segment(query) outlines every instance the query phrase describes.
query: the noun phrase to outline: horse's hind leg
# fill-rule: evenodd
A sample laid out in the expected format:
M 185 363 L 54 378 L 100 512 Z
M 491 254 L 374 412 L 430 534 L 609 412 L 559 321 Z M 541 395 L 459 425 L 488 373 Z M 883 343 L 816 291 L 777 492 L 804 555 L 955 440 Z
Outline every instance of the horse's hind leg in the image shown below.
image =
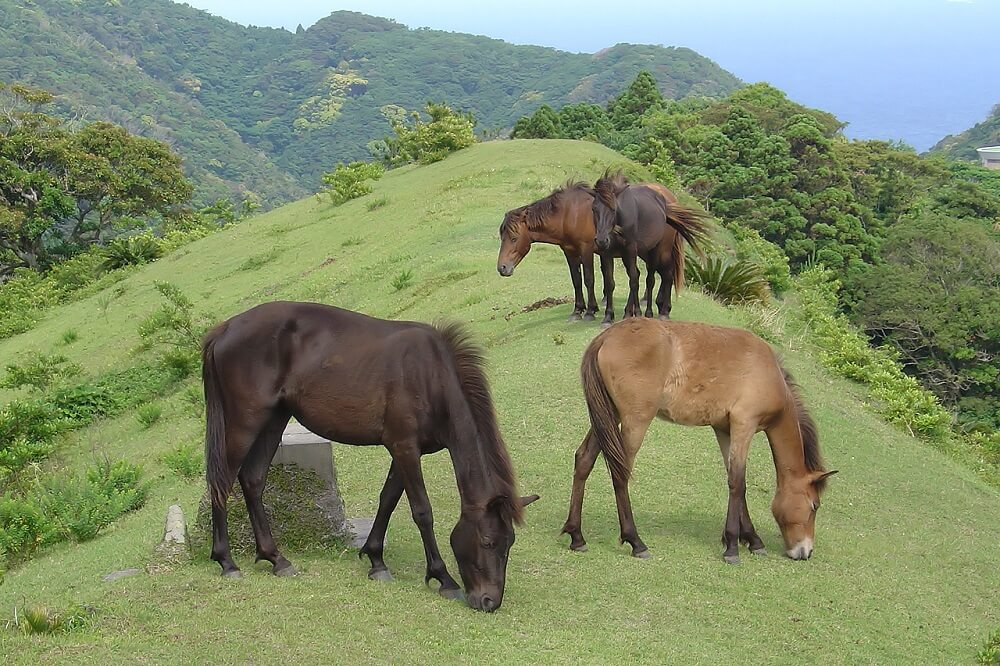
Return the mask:
M 210 557 L 221 565 L 223 577 L 237 578 L 241 576 L 240 569 L 232 559 L 228 533 L 227 503 L 232 484 L 252 449 L 260 426 L 239 424 L 230 422 L 226 424 L 225 439 L 226 452 L 225 461 L 226 468 L 224 481 L 219 481 L 219 487 L 214 487 L 210 481 L 210 490 L 212 509 L 213 543 Z M 211 465 L 209 471 L 211 476 Z
M 398 503 L 403 492 L 403 483 L 394 461 L 390 466 L 386 481 L 380 494 L 378 510 L 371 529 L 365 543 L 359 552 L 359 557 L 366 555 L 370 558 L 371 567 L 368 576 L 372 580 L 391 581 L 392 577 L 383 559 L 384 540 L 390 518 Z
M 289 418 L 288 414 L 276 414 L 259 433 L 239 472 L 238 477 L 242 488 L 255 538 L 257 553 L 257 561 L 266 560 L 272 563 L 275 575 L 283 576 L 294 575 L 296 571 L 289 561 L 277 550 L 262 502 L 262 497 L 270 464 L 280 443 L 283 432 Z
M 569 534 L 571 538 L 570 549 L 583 552 L 588 548 L 581 532 L 582 510 L 586 482 L 593 468 L 599 452 L 599 447 L 592 431 L 589 431 L 575 454 L 574 474 L 569 514 L 561 533 Z
M 739 540 L 747 545 L 753 554 L 760 555 L 766 555 L 766 549 L 751 520 L 746 503 L 744 500 L 740 519 Z M 724 463 L 728 473 L 730 450 L 731 446 L 729 433 L 715 428 L 715 432 Z M 722 540 L 725 544 L 726 538 L 724 531 Z
M 671 294 L 673 286 L 673 276 L 672 271 L 665 269 L 661 271 L 661 283 L 656 299 L 659 317 L 662 320 L 669 320 L 672 307 L 671 298 Z
M 620 537 L 620 543 L 628 542 L 632 547 L 632 556 L 640 558 L 649 558 L 648 548 L 638 535 L 631 506 L 627 480 L 619 481 L 612 474 L 612 479 L 615 493 L 621 530 Z M 630 468 L 633 466 L 635 458 L 640 448 L 653 416 L 647 416 L 639 411 L 632 415 L 622 414 L 622 437 Z M 654 405 L 652 412 L 656 411 Z
M 583 321 L 593 321 L 598 307 L 594 286 L 594 282 L 595 274 L 594 269 L 593 254 L 585 254 L 582 258 L 582 262 L 584 283 L 587 294 L 587 305 L 586 310 L 583 316 Z
M 651 319 L 653 315 L 653 291 L 655 284 L 656 273 L 647 265 L 645 300 L 645 309 L 644 316 Z

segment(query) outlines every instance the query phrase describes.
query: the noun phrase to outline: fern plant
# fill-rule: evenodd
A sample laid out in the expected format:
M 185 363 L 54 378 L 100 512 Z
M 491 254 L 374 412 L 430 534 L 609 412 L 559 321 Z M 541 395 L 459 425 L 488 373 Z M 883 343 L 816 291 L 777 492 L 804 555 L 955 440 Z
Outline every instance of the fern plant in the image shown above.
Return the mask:
M 758 265 L 742 260 L 730 261 L 722 257 L 707 257 L 703 260 L 687 259 L 685 270 L 685 277 L 689 282 L 700 285 L 706 293 L 724 304 L 767 303 L 770 297 L 768 284 Z

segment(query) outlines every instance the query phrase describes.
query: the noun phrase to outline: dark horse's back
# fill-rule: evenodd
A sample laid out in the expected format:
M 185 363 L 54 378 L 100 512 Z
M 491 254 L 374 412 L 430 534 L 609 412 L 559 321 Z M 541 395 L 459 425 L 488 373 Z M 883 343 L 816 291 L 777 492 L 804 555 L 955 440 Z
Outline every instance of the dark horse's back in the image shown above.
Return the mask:
M 205 360 L 221 371 L 216 378 L 224 392 L 229 423 L 238 415 L 269 415 L 283 426 L 292 415 L 312 431 L 337 442 L 360 445 L 381 444 L 393 424 L 383 421 L 388 406 L 402 400 L 412 402 L 427 398 L 427 383 L 445 383 L 444 378 L 428 374 L 444 374 L 452 365 L 440 331 L 424 323 L 384 320 L 320 303 L 278 302 L 265 303 L 230 319 L 211 331 L 205 341 Z M 436 404 L 410 404 L 410 413 L 431 416 Z M 246 423 L 248 431 L 267 424 Z

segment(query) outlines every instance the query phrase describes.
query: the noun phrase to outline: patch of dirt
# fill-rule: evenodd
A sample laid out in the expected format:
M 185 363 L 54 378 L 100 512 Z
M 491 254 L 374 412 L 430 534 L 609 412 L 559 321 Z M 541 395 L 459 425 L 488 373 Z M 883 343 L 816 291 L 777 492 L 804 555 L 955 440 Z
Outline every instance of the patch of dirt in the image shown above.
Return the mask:
M 519 314 L 557 306 L 571 302 L 573 300 L 568 297 L 546 297 L 527 306 L 525 306 L 518 312 L 511 312 L 505 315 L 504 319 L 508 321 L 513 317 Z

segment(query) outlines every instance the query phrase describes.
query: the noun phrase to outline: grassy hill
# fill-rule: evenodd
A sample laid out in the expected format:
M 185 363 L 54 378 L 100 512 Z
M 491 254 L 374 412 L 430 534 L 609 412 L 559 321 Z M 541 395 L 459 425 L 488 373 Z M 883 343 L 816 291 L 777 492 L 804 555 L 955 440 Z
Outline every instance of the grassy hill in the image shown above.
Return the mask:
M 941 152 L 951 158 L 969 160 L 978 160 L 976 149 L 987 146 L 1000 145 L 1000 104 L 996 104 L 986 119 L 967 130 L 958 134 L 946 136 L 931 148 L 931 152 Z
M 517 141 L 480 144 L 433 165 L 389 172 L 371 195 L 336 208 L 317 198 L 303 199 L 184 248 L 128 277 L 119 296 L 100 294 L 56 310 L 31 333 L 0 342 L 0 366 L 29 351 L 58 349 L 93 373 L 134 365 L 138 323 L 160 304 L 152 283 L 168 279 L 217 320 L 271 299 L 319 300 L 383 317 L 431 320 L 442 315 L 468 323 L 485 348 L 501 425 L 525 493 L 540 493 L 512 551 L 504 606 L 494 615 L 477 614 L 424 588 L 422 547 L 406 506 L 400 506 L 389 531 L 386 559 L 398 581 L 386 585 L 370 582 L 354 551 L 285 553 L 303 572 L 295 579 L 280 579 L 240 558 L 247 577 L 224 581 L 203 552 L 191 566 L 104 583 L 101 575 L 150 561 L 167 504 L 178 501 L 191 517 L 204 486 L 174 477 L 158 459 L 166 450 L 201 437 L 203 423 L 186 407 L 181 393 L 164 401 L 164 418 L 145 431 L 131 414 L 68 436 L 57 463 L 76 468 L 102 455 L 140 461 L 153 481 L 150 501 L 90 543 L 57 546 L 9 573 L 0 589 L 0 607 L 6 615 L 16 603 L 89 604 L 100 611 L 90 626 L 65 635 L 24 637 L 0 631 L 0 649 L 7 663 L 110 661 L 243 663 L 406 662 L 586 663 L 615 661 L 777 663 L 968 663 L 1000 617 L 996 599 L 998 493 L 947 457 L 885 425 L 863 406 L 854 385 L 820 371 L 808 346 L 794 335 L 780 349 L 819 426 L 825 457 L 841 473 L 833 479 L 818 518 L 816 554 L 806 563 L 780 557 L 780 532 L 769 515 L 774 473 L 765 440 L 758 436 L 750 457 L 749 508 L 772 555 L 725 566 L 719 541 L 728 491 L 712 432 L 658 423 L 650 429 L 632 488 L 637 523 L 653 557 L 639 562 L 617 543 L 618 527 L 609 479 L 601 466 L 591 479 L 583 518 L 591 551 L 573 554 L 558 534 L 567 509 L 574 453 L 588 425 L 578 377 L 580 357 L 598 326 L 566 323 L 567 305 L 522 313 L 523 306 L 570 292 L 563 257 L 556 247 L 537 246 L 508 280 L 496 275 L 497 228 L 505 210 L 547 193 L 569 175 L 591 179 L 620 156 L 595 144 L 564 141 Z M 350 516 L 373 515 L 389 458 L 383 449 L 334 446 L 340 484 Z M 439 454 L 423 462 L 440 541 L 453 574 L 456 569 L 446 541 L 459 507 L 449 459 Z M 737 325 L 740 316 L 692 290 L 682 293 L 673 310 L 678 319 Z M 412 285 L 396 292 L 390 282 L 404 270 L 412 271 Z M 65 347 L 60 341 L 67 328 L 78 331 L 79 340 Z M 385 206 L 367 209 L 384 196 Z
M 480 36 L 421 29 L 413 30 L 392 21 L 351 12 L 337 12 L 298 33 L 236 24 L 170 0 L 107 2 L 103 0 L 0 0 L 0 81 L 24 81 L 57 92 L 68 115 L 108 119 L 136 132 L 169 141 L 184 158 L 202 199 L 253 192 L 269 203 L 287 201 L 315 190 L 321 173 L 339 161 L 368 157 L 366 143 L 392 133 L 382 107 L 422 110 L 427 101 L 444 101 L 476 115 L 481 130 L 499 131 L 545 103 L 556 106 L 572 102 L 603 102 L 620 91 L 643 68 L 654 73 L 666 97 L 723 96 L 740 85 L 735 77 L 690 49 L 620 44 L 596 54 L 573 54 L 542 47 L 519 46 Z

